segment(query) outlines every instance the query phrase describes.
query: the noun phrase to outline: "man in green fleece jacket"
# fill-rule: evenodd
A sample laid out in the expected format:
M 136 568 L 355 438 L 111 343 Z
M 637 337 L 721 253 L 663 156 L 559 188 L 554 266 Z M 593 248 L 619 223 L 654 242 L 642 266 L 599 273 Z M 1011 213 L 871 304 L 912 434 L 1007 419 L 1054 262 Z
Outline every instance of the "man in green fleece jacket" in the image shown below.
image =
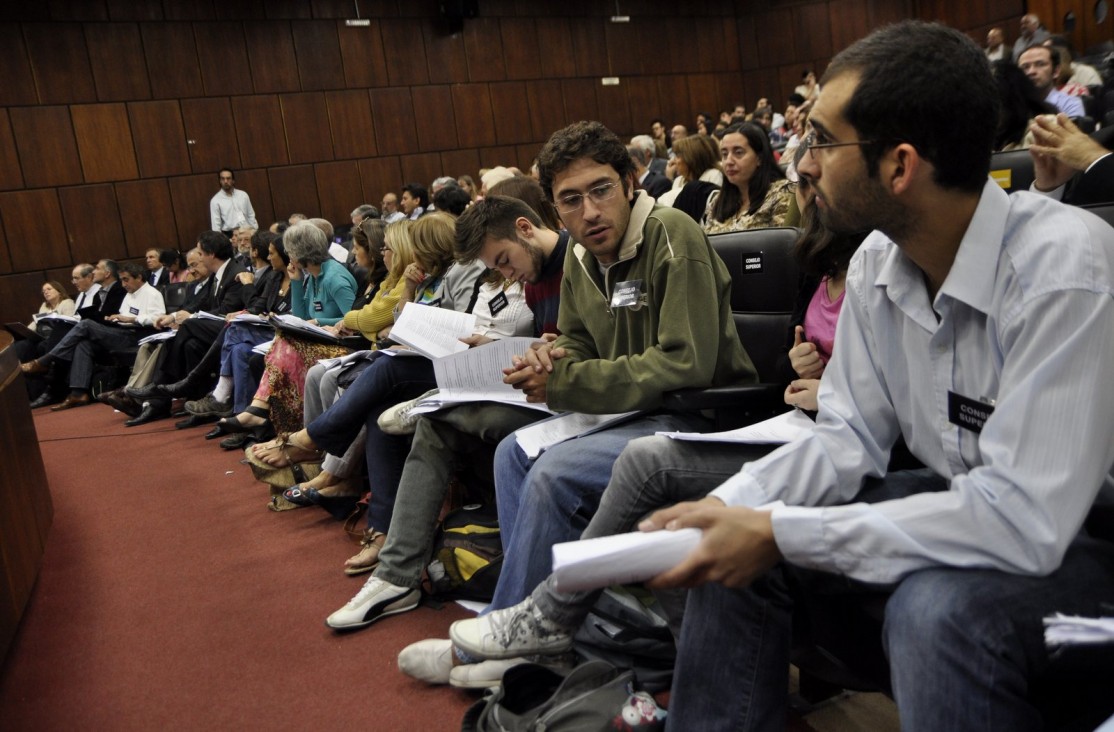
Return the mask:
M 530 401 L 544 402 L 553 410 L 603 414 L 641 410 L 639 418 L 552 447 L 531 461 L 511 435 L 499 445 L 495 462 L 497 500 L 506 557 L 491 610 L 509 606 L 521 601 L 551 571 L 550 546 L 577 538 L 596 509 L 616 459 L 629 440 L 661 430 L 701 431 L 711 426 L 702 415 L 663 412 L 663 393 L 683 388 L 755 382 L 756 373 L 737 336 L 730 311 L 730 276 L 698 224 L 677 210 L 655 206 L 653 199 L 635 187 L 633 166 L 622 142 L 599 122 L 580 122 L 554 133 L 539 155 L 540 182 L 559 210 L 570 235 L 558 322 L 561 335 L 554 343 L 539 344 L 510 369 L 506 380 L 525 391 Z

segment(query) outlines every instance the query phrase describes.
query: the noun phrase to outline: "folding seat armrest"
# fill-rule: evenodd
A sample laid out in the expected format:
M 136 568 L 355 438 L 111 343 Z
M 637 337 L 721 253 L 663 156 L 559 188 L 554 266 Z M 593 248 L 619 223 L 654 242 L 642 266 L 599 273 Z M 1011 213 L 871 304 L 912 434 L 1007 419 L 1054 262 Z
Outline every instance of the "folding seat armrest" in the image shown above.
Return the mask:
M 671 411 L 713 411 L 717 428 L 726 429 L 740 427 L 769 418 L 787 410 L 784 400 L 784 385 L 768 383 L 749 385 L 683 389 L 665 393 L 662 406 Z

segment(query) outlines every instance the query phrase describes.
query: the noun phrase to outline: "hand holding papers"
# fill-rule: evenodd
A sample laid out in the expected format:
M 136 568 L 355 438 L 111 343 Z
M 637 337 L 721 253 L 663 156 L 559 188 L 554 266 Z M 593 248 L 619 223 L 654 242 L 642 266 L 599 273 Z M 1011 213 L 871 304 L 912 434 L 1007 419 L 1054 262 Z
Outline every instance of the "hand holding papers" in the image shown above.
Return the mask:
M 405 307 L 393 326 L 390 335 L 391 340 L 411 348 L 432 359 L 441 357 L 467 350 L 468 346 L 459 340 L 471 335 L 475 327 L 476 319 L 474 315 L 437 307 L 410 303 Z
M 645 581 L 677 565 L 698 545 L 702 534 L 700 529 L 689 528 L 673 531 L 637 532 L 557 544 L 552 547 L 554 572 L 557 590 L 567 593 L 597 589 L 611 585 Z

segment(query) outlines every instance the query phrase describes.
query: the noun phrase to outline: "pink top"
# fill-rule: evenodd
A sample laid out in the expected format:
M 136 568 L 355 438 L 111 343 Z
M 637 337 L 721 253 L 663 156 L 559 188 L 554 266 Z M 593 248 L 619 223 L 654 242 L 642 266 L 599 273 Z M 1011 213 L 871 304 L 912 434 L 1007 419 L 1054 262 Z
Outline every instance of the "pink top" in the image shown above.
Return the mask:
M 806 339 L 816 345 L 818 353 L 823 363 L 827 365 L 832 353 L 837 322 L 845 293 L 841 293 L 834 302 L 829 298 L 827 285 L 829 278 L 824 276 L 817 288 L 809 304 L 805 314 L 803 325 Z

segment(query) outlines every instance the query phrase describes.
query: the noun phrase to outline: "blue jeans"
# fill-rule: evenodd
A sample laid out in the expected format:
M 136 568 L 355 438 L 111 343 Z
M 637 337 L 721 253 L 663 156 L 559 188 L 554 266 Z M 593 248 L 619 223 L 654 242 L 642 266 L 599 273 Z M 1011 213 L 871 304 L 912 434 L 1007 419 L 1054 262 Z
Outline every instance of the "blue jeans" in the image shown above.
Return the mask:
M 1102 604 L 1114 601 L 1114 543 L 1080 536 L 1071 545 L 1060 568 L 1046 577 L 1021 576 L 988 569 L 932 568 L 912 573 L 894 586 L 886 604 L 882 638 L 890 668 L 890 679 L 903 730 L 1024 730 L 1044 728 L 1042 718 L 1029 695 L 1032 683 L 1050 674 L 1051 660 L 1043 641 L 1042 618 L 1057 611 L 1092 616 L 1103 614 Z M 735 590 L 711 583 L 690 591 L 672 688 L 668 727 L 677 730 L 782 730 L 785 726 L 787 680 L 794 602 L 820 594 L 808 590 L 841 582 L 840 578 L 782 564 L 746 588 Z M 891 474 L 877 483 L 874 496 L 868 487 L 859 497 L 867 502 L 947 487 L 944 479 L 925 480 L 924 471 Z M 844 580 L 847 595 L 879 589 Z M 825 608 L 812 606 L 811 611 L 823 613 Z
M 253 377 L 249 363 L 253 348 L 272 339 L 275 332 L 269 328 L 238 323 L 231 323 L 226 327 L 221 356 L 220 375 L 233 377 L 233 413 L 238 414 L 250 406 L 253 397 L 259 385 L 258 380 Z
M 606 430 L 564 442 L 548 449 L 535 460 L 530 460 L 519 447 L 512 433 L 499 444 L 495 458 L 495 478 L 499 520 L 504 550 L 504 560 L 494 597 L 487 611 L 513 606 L 521 601 L 550 574 L 552 567 L 551 548 L 554 544 L 577 539 L 595 513 L 602 493 L 610 481 L 613 466 L 629 441 L 661 431 L 706 431 L 711 423 L 701 415 L 660 413 L 623 423 Z
M 431 360 L 415 357 L 394 357 L 378 354 L 335 403 L 305 428 L 317 447 L 335 455 L 343 455 L 365 426 L 366 430 L 365 453 L 371 492 L 367 517 L 369 529 L 386 532 L 390 525 L 395 498 L 410 445 L 409 437 L 384 434 L 376 424 L 381 413 L 395 404 L 417 397 L 436 386 Z

